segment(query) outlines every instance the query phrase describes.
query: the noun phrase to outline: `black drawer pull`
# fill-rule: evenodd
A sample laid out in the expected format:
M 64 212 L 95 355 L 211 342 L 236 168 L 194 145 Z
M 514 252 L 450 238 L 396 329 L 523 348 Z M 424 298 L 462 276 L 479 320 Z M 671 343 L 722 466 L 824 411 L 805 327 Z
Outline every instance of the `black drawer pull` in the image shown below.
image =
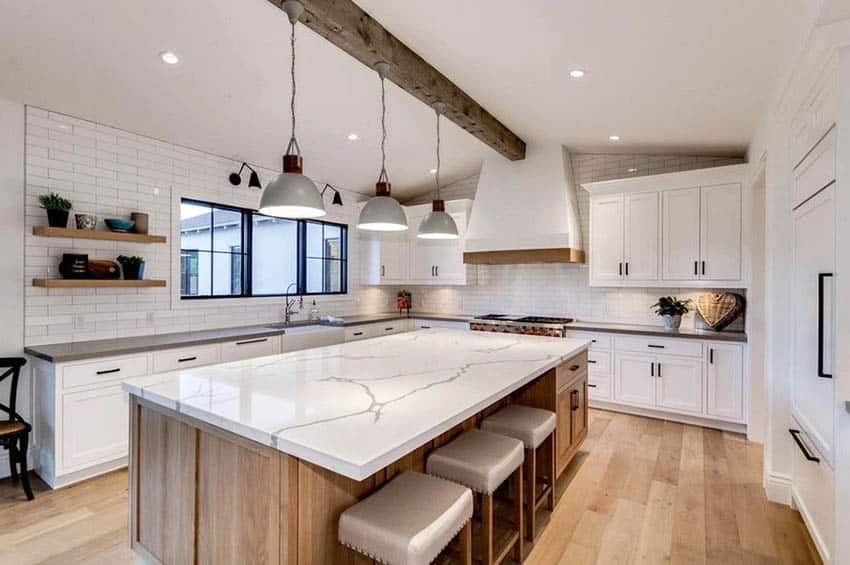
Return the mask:
M 592 343 L 597 343 L 597 340 L 596 339 L 592 339 L 591 342 Z
M 573 372 L 579 370 L 580 366 L 581 365 L 575 364 L 577 365 L 573 365 L 568 369 Z
M 588 384 L 587 386 L 590 388 L 597 388 L 597 385 L 593 384 Z
M 250 344 L 267 342 L 269 338 L 263 338 L 261 339 L 256 339 L 237 342 L 236 343 L 237 346 L 245 345 Z
M 709 362 L 710 364 L 714 364 L 714 348 L 710 348 L 709 351 Z
M 96 371 L 97 376 L 98 375 L 102 375 L 115 373 L 120 372 L 121 368 L 115 368 L 113 369 Z
M 193 356 L 191 357 L 182 358 L 178 359 L 179 364 L 180 363 L 187 362 L 197 360 L 197 356 Z
M 394 330 L 394 327 L 385 327 L 385 331 L 390 331 Z
M 363 334 L 362 330 L 361 332 L 355 332 L 354 331 L 353 336 L 362 336 Z
M 658 368 L 658 377 L 661 378 L 662 376 L 662 365 L 660 362 L 657 364 Z
M 421 328 L 419 329 L 431 329 L 432 327 L 433 326 L 423 325 L 419 327 Z
M 588 360 L 587 362 L 590 364 L 595 364 L 598 362 L 594 360 Z
M 665 347 L 666 346 L 662 345 L 649 344 L 648 346 L 649 348 L 664 349 Z
M 699 274 L 698 265 L 698 261 L 694 261 L 694 275 L 698 275 Z
M 654 377 L 655 377 L 655 364 L 654 362 L 650 364 L 651 372 L 651 376 Z
M 702 270 L 701 274 L 704 275 L 706 274 L 706 262 L 704 261 L 701 262 L 702 266 Z
M 571 410 L 574 411 L 578 410 L 579 406 L 579 402 L 578 398 L 579 392 L 578 390 L 573 390 L 570 392 L 571 398 Z
M 793 429 L 789 429 L 789 432 L 792 436 L 795 442 L 807 460 L 818 463 L 820 459 L 811 454 L 800 438 L 801 430 Z

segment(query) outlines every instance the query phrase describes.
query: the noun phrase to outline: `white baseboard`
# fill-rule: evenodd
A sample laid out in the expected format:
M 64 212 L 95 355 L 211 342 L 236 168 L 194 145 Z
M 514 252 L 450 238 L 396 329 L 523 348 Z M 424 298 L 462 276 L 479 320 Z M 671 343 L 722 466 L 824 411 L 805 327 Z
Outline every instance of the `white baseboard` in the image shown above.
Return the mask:
M 681 423 L 738 433 L 746 434 L 747 428 L 746 424 L 742 424 L 693 415 L 684 414 L 623 404 L 618 402 L 595 399 L 591 399 L 588 403 L 589 407 L 616 412 L 618 412 Z
M 764 482 L 764 487 L 767 497 L 770 501 L 790 506 L 792 503 L 792 481 L 790 476 L 783 474 L 766 472 Z

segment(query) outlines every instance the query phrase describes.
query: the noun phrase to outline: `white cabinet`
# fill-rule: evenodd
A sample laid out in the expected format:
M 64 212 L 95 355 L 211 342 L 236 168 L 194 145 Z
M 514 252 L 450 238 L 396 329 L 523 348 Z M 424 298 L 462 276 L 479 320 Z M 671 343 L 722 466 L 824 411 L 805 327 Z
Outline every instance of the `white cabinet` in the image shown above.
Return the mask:
M 723 288 L 740 288 L 746 286 L 743 250 L 745 246 L 742 222 L 744 207 L 741 178 L 744 170 L 737 166 L 686 172 L 588 184 L 583 186 L 591 192 L 590 244 L 589 249 L 591 286 L 637 286 Z
M 160 350 L 153 353 L 153 372 L 158 373 L 212 364 L 219 362 L 219 348 L 218 344 L 186 347 L 185 348 Z
M 380 281 L 383 283 L 396 283 L 404 281 L 408 278 L 408 244 L 405 232 L 386 232 L 379 235 L 380 267 Z
M 639 281 L 654 282 L 658 280 L 659 234 L 659 196 L 657 192 L 625 194 L 624 262 L 623 276 L 630 281 Z
M 664 191 L 662 198 L 662 213 L 663 217 L 662 234 L 662 279 L 670 281 L 686 281 L 699 279 L 700 237 L 700 189 L 696 187 Z
M 62 429 L 62 467 L 65 472 L 72 472 L 80 468 L 121 457 L 126 457 L 129 437 L 128 422 L 129 405 L 127 393 L 123 392 L 119 384 L 103 388 L 65 394 L 62 399 L 61 413 Z
M 425 329 L 440 328 L 464 330 L 469 331 L 469 322 L 465 321 L 438 320 L 413 318 L 414 329 Z
M 703 408 L 703 385 L 702 381 L 703 367 L 702 359 L 687 359 L 669 356 L 656 358 L 655 374 L 657 378 L 656 393 L 656 405 L 660 408 L 685 412 L 701 413 Z
M 700 241 L 700 276 L 701 280 L 722 281 L 736 281 L 742 279 L 742 216 L 741 185 L 736 183 L 701 188 L 700 223 L 701 234 Z
M 798 421 L 792 417 L 788 440 L 793 445 L 792 480 L 792 499 L 795 507 L 799 510 L 821 556 L 826 563 L 830 562 L 832 550 L 835 546 L 835 504 L 837 499 L 835 489 L 835 473 Z
M 655 369 L 656 359 L 653 355 L 633 354 L 618 354 L 616 356 L 614 399 L 619 401 L 641 406 L 651 407 L 655 406 L 655 393 L 656 380 Z
M 345 341 L 345 331 L 343 327 L 313 326 L 288 329 L 282 340 L 282 352 L 288 352 L 297 351 L 319 347 L 338 344 Z
M 225 362 L 235 361 L 278 354 L 280 351 L 281 336 L 274 336 L 250 338 L 221 344 L 220 361 Z
M 591 268 L 591 280 L 601 282 L 610 282 L 619 281 L 623 279 L 624 227 L 624 199 L 622 194 L 593 198 L 591 202 L 591 241 L 590 246 Z
M 712 342 L 707 344 L 706 377 L 707 390 L 706 409 L 707 414 L 720 418 L 736 421 L 743 421 L 743 392 L 744 388 L 743 369 L 743 346 L 733 344 Z

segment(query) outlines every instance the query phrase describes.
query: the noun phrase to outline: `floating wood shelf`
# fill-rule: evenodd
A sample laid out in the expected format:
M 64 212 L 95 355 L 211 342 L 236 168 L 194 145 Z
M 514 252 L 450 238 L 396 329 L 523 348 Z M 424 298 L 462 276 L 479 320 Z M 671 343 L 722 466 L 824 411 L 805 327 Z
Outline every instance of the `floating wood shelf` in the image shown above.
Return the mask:
M 116 241 L 132 243 L 166 243 L 167 239 L 165 236 L 154 235 L 123 232 L 116 232 L 104 230 L 86 230 L 43 226 L 33 227 L 33 235 L 47 237 L 53 237 Z
M 37 278 L 32 281 L 33 287 L 54 288 L 140 288 L 165 287 L 167 281 L 154 279 L 136 280 L 112 279 L 43 279 Z

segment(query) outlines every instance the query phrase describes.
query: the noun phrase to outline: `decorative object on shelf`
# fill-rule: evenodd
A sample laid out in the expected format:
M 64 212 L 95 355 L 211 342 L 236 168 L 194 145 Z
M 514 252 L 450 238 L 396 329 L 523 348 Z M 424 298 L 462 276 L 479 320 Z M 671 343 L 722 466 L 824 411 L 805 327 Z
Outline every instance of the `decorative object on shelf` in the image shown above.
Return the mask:
M 134 229 L 135 223 L 131 220 L 124 219 L 118 218 L 105 218 L 104 221 L 108 228 L 112 231 L 121 233 L 125 233 L 129 232 Z
M 390 65 L 385 62 L 377 62 L 374 67 L 379 76 L 381 84 L 381 126 L 382 130 L 381 149 L 381 169 L 376 186 L 376 193 L 361 210 L 357 226 L 360 229 L 372 231 L 403 231 L 408 229 L 407 221 L 405 213 L 399 202 L 390 196 L 391 186 L 386 169 L 386 140 L 387 136 L 386 123 L 386 110 L 385 77 Z
M 679 300 L 676 296 L 659 297 L 658 302 L 651 306 L 656 314 L 663 318 L 665 330 L 675 330 L 679 329 L 681 322 L 681 317 L 690 311 L 690 306 L 693 301 L 689 299 L 683 300 Z
M 97 216 L 92 214 L 75 214 L 75 220 L 76 228 L 80 230 L 94 230 L 96 226 L 97 222 Z
M 416 237 L 424 239 L 455 239 L 459 237 L 457 225 L 451 215 L 445 212 L 445 203 L 440 197 L 440 183 L 439 179 L 441 162 L 440 157 L 440 117 L 444 109 L 444 104 L 436 102 L 432 105 L 436 115 L 436 155 L 435 184 L 434 198 L 432 202 L 432 210 L 421 222 Z
M 134 223 L 133 232 L 138 234 L 142 234 L 146 235 L 149 231 L 149 216 L 147 213 L 137 212 L 132 212 L 131 215 L 131 219 Z
M 321 194 L 323 197 L 327 189 L 331 189 L 334 193 L 332 204 L 339 206 L 343 206 L 343 203 L 339 189 L 333 186 L 328 183 L 327 182 L 321 192 Z
M 295 30 L 296 24 L 304 12 L 304 6 L 296 0 L 285 0 L 280 7 L 287 13 L 291 24 L 290 44 L 291 48 L 291 97 L 290 101 L 291 121 L 291 137 L 283 161 L 283 172 L 266 187 L 262 194 L 259 209 L 260 213 L 271 216 L 289 218 L 317 218 L 327 214 L 321 195 L 315 184 L 303 174 L 301 151 L 295 136 L 296 117 L 295 112 L 296 83 L 295 76 Z
M 96 279 L 119 279 L 121 271 L 119 264 L 112 260 L 106 259 L 89 259 L 87 265 L 90 277 Z
M 725 293 L 705 293 L 699 296 L 696 303 L 697 310 L 705 322 L 715 331 L 720 331 L 724 329 L 736 319 L 744 312 L 745 304 L 745 300 L 743 296 L 733 293 L 723 292 Z
M 69 215 L 69 211 L 72 207 L 72 202 L 56 193 L 50 193 L 39 196 L 39 203 L 46 211 L 48 219 L 48 223 L 50 227 L 59 227 L 63 228 L 67 227 Z
M 143 280 L 144 268 L 145 263 L 144 258 L 136 256 L 126 256 L 122 255 L 117 257 L 117 261 L 121 264 L 124 280 Z
M 229 176 L 229 182 L 234 186 L 240 186 L 242 179 L 241 174 L 246 167 L 251 173 L 249 177 L 248 187 L 262 189 L 262 187 L 256 170 L 245 162 L 243 162 L 238 172 L 232 173 Z
M 410 310 L 412 306 L 412 296 L 410 292 L 406 290 L 402 289 L 397 294 L 396 305 L 400 314 L 404 309 L 409 316 Z
M 88 254 L 73 254 L 67 253 L 62 255 L 62 260 L 59 265 L 58 269 L 63 278 L 70 279 L 82 279 L 89 278 L 88 263 Z

